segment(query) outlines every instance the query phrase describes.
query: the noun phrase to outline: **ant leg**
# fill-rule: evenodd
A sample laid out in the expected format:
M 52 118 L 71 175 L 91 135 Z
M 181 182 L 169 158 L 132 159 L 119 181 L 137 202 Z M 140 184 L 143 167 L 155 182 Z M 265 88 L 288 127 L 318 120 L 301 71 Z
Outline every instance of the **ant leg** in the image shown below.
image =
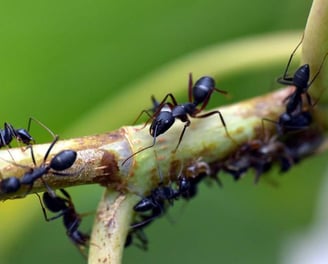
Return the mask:
M 50 145 L 44 157 L 43 161 L 45 162 L 47 159 L 52 149 L 56 143 L 59 139 L 59 136 L 58 135 L 54 135 L 54 139 Z
M 190 124 L 190 120 L 188 119 L 187 119 L 186 124 L 185 124 L 183 129 L 180 135 L 178 143 L 174 150 L 173 149 L 172 153 L 175 153 L 177 150 L 181 142 L 186 129 Z
M 200 108 L 201 109 L 199 109 L 195 112 L 198 113 L 205 109 L 205 107 L 206 107 L 213 92 L 214 91 L 218 92 L 224 95 L 228 95 L 228 92 L 224 90 L 219 89 L 214 87 L 212 90 L 210 90 L 202 104 Z
M 169 97 L 172 101 L 174 106 L 177 106 L 178 105 L 177 101 L 172 93 L 168 93 L 164 98 L 159 105 L 159 110 L 158 108 L 154 115 L 156 116 L 160 111 L 163 106 L 166 102 Z
M 292 85 L 294 85 L 293 78 L 294 77 L 279 77 L 277 80 L 278 83 L 291 86 Z
M 315 80 L 319 74 L 323 66 L 325 61 L 328 54 L 328 53 L 326 53 L 319 67 L 319 69 L 310 82 L 309 81 L 308 87 L 310 87 Z
M 152 119 L 152 116 L 149 112 L 149 110 L 142 110 L 138 116 L 137 117 L 132 124 L 135 125 L 142 115 L 143 113 L 144 115 L 144 113 L 148 115 L 149 119 L 147 121 L 144 125 L 143 128 L 146 126 L 150 119 Z
M 135 245 L 141 249 L 146 251 L 147 249 L 148 251 L 148 240 L 146 235 L 142 229 L 136 229 L 138 230 L 134 230 L 136 231 L 134 232 L 137 238 L 140 242 L 142 244 L 139 244 L 135 243 Z
M 65 212 L 60 213 L 57 215 L 53 217 L 49 218 L 48 218 L 45 207 L 44 206 L 41 199 L 40 195 L 37 193 L 35 193 L 37 196 L 39 200 L 43 213 L 45 220 L 45 221 L 49 222 L 54 220 L 57 219 L 62 216 Z
M 148 217 L 144 217 L 144 219 L 140 222 L 135 223 L 130 226 L 131 228 L 136 229 L 140 229 L 146 226 L 152 222 L 152 221 L 163 213 L 163 209 L 162 207 L 158 207 L 157 210 L 153 210 L 152 214 Z
M 57 196 L 54 190 L 50 188 L 50 187 L 43 178 L 42 176 L 40 179 L 46 188 L 48 193 L 51 198 L 56 198 Z
M 65 189 L 60 189 L 61 193 L 70 201 L 71 201 L 71 197 Z
M 213 87 L 215 88 L 212 89 L 224 95 L 228 95 L 228 92 L 224 90 L 222 90 L 218 88 Z
M 312 104 L 312 100 L 310 95 L 307 91 L 305 94 L 307 99 L 307 101 L 310 107 L 314 106 L 316 104 Z M 302 109 L 303 108 L 299 109 L 302 110 Z
M 205 118 L 212 115 L 217 114 L 219 115 L 221 122 L 225 130 L 226 136 L 237 145 L 239 144 L 231 137 L 231 136 L 228 130 L 225 122 L 223 116 L 220 111 L 216 110 L 218 111 L 213 111 L 206 113 L 202 115 L 193 116 L 191 117 L 198 118 Z

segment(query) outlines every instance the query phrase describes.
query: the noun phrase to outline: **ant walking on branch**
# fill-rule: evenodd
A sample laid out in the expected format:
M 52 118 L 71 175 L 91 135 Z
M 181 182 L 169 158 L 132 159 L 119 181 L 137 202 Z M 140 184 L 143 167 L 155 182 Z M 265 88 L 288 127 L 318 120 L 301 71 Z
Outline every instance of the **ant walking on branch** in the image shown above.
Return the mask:
M 178 119 L 185 124 L 181 133 L 177 144 L 172 153 L 176 152 L 182 140 L 186 129 L 191 123 L 190 117 L 195 118 L 205 118 L 213 115 L 218 114 L 221 122 L 225 130 L 226 135 L 232 140 L 221 112 L 217 110 L 203 114 L 199 114 L 204 110 L 208 103 L 213 92 L 215 91 L 225 95 L 228 93 L 215 87 L 215 81 L 212 77 L 204 76 L 197 80 L 195 84 L 193 84 L 192 75 L 190 72 L 189 76 L 188 95 L 188 102 L 179 104 L 172 93 L 167 94 L 159 104 L 154 97 L 152 97 L 153 107 L 152 111 L 154 112 L 151 116 L 148 111 L 142 111 L 148 114 L 150 118 L 145 125 L 152 119 L 152 122 L 149 130 L 150 134 L 153 138 L 152 144 L 134 153 L 123 161 L 122 165 L 132 157 L 141 152 L 154 146 L 156 142 L 156 138 L 170 129 L 176 119 Z M 173 102 L 167 102 L 169 98 Z
M 30 134 L 30 129 L 32 121 L 36 122 L 39 125 L 52 134 L 49 129 L 43 123 L 36 119 L 32 117 L 30 117 L 28 123 L 28 125 L 27 130 L 23 128 L 16 129 L 9 123 L 5 122 L 4 125 L 4 129 L 0 129 L 0 148 L 6 146 L 10 148 L 11 146 L 10 144 L 14 138 L 20 143 L 28 146 L 32 144 L 36 144 L 34 139 Z
M 36 180 L 39 179 L 44 183 L 50 193 L 52 191 L 46 183 L 43 178 L 43 176 L 49 173 L 59 176 L 70 176 L 78 174 L 74 173 L 62 172 L 65 170 L 70 168 L 74 163 L 77 157 L 77 152 L 73 150 L 63 150 L 58 153 L 48 162 L 47 161 L 49 155 L 51 151 L 59 139 L 59 136 L 54 134 L 51 130 L 38 121 L 36 121 L 40 124 L 53 136 L 53 140 L 45 154 L 42 163 L 38 166 L 36 163 L 33 147 L 33 145 L 29 145 L 28 148 L 30 148 L 31 154 L 31 158 L 34 166 L 33 167 L 12 162 L 8 161 L 16 166 L 20 167 L 27 170 L 20 180 L 16 177 L 12 176 L 2 180 L 0 183 L 0 190 L 5 193 L 13 193 L 19 190 L 22 185 L 27 185 L 28 189 L 25 194 L 26 195 L 30 192 Z

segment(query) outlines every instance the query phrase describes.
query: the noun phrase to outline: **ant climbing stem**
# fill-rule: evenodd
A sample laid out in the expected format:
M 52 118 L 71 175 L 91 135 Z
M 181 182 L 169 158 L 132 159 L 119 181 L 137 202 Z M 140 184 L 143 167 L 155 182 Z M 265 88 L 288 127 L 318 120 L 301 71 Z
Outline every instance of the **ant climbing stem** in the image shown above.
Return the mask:
M 304 33 L 301 40 L 293 51 L 290 57 L 285 70 L 283 77 L 278 78 L 277 81 L 278 83 L 282 84 L 295 86 L 295 91 L 286 98 L 287 103 L 286 112 L 289 114 L 297 110 L 299 111 L 302 110 L 303 101 L 302 100 L 302 95 L 305 95 L 308 103 L 310 106 L 314 106 L 310 95 L 308 92 L 309 88 L 318 76 L 322 68 L 327 57 L 328 53 L 326 53 L 320 65 L 318 70 L 310 81 L 310 68 L 309 64 L 305 64 L 300 66 L 295 72 L 293 76 L 288 76 L 288 70 L 293 57 L 296 51 L 301 44 L 304 37 Z
M 31 122 L 34 121 L 45 129 L 54 137 L 54 135 L 52 131 L 41 122 L 38 120 L 34 118 L 30 117 L 28 123 L 28 125 L 27 130 L 22 128 L 16 129 L 9 123 L 5 122 L 4 125 L 4 129 L 0 129 L 0 147 L 6 146 L 10 148 L 10 144 L 14 137 L 19 142 L 17 143 L 21 143 L 28 146 L 29 146 L 36 143 L 35 139 L 30 135 L 30 132 Z
M 235 142 L 229 133 L 225 122 L 223 116 L 220 111 L 211 111 L 211 112 L 199 115 L 199 113 L 205 109 L 213 92 L 216 91 L 223 94 L 227 94 L 228 93 L 215 87 L 215 81 L 212 77 L 204 76 L 197 80 L 195 84 L 193 84 L 191 72 L 189 75 L 188 90 L 188 97 L 189 101 L 185 103 L 179 104 L 172 93 L 167 94 L 162 101 L 158 105 L 158 102 L 152 98 L 155 111 L 151 117 L 147 120 L 146 125 L 151 119 L 152 121 L 149 129 L 149 133 L 153 138 L 152 144 L 139 150 L 131 155 L 122 162 L 122 166 L 131 158 L 141 152 L 152 147 L 156 144 L 156 139 L 159 135 L 163 134 L 171 128 L 177 118 L 178 119 L 185 124 L 180 134 L 178 142 L 175 148 L 172 152 L 176 152 L 182 140 L 187 127 L 189 127 L 191 122 L 190 118 L 205 118 L 218 113 L 221 122 L 225 130 L 226 136 Z M 171 102 L 167 101 L 171 98 Z M 148 114 L 150 112 L 144 111 Z

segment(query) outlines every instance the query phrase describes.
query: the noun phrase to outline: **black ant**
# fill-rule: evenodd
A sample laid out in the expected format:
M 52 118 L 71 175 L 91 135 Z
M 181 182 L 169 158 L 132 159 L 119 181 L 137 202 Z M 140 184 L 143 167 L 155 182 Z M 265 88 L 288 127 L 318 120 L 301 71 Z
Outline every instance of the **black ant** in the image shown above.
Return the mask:
M 227 137 L 232 138 L 229 134 L 223 117 L 220 111 L 216 110 L 211 112 L 199 115 L 200 112 L 204 110 L 208 103 L 212 93 L 215 91 L 224 94 L 228 93 L 215 87 L 215 81 L 212 77 L 204 76 L 197 80 L 194 85 L 192 79 L 192 73 L 189 74 L 188 99 L 189 99 L 187 103 L 179 104 L 173 95 L 170 93 L 166 95 L 159 105 L 153 96 L 152 99 L 155 112 L 150 118 L 153 119 L 149 130 L 150 134 L 153 138 L 153 143 L 150 145 L 134 153 L 123 161 L 122 165 L 133 156 L 141 152 L 154 146 L 156 142 L 156 138 L 167 131 L 174 123 L 177 118 L 185 124 L 180 136 L 177 145 L 173 151 L 176 152 L 181 142 L 186 129 L 190 124 L 191 122 L 189 117 L 196 118 L 205 118 L 212 115 L 217 114 L 219 115 L 221 122 L 224 127 Z M 170 97 L 172 103 L 166 102 Z M 148 115 L 150 114 L 146 111 Z M 145 123 L 147 124 L 149 120 Z
M 154 219 L 158 217 L 165 212 L 165 203 L 167 200 L 171 206 L 174 200 L 178 198 L 179 193 L 170 186 L 164 186 L 161 184 L 160 186 L 152 190 L 150 195 L 144 198 L 136 204 L 133 208 L 135 212 L 140 213 L 151 211 L 150 215 L 144 216 L 146 215 L 141 215 L 142 221 L 132 224 L 131 228 L 135 229 L 136 228 L 142 228 L 151 223 Z
M 288 100 L 286 107 L 286 113 L 291 114 L 297 110 L 299 111 L 302 110 L 302 95 L 305 95 L 310 106 L 313 106 L 311 97 L 308 91 L 309 88 L 315 80 L 319 74 L 324 63 L 328 53 L 326 53 L 317 73 L 314 76 L 311 81 L 309 81 L 310 77 L 310 68 L 309 64 L 305 64 L 299 67 L 295 72 L 293 77 L 288 76 L 288 70 L 293 57 L 298 48 L 301 44 L 303 40 L 304 34 L 301 40 L 293 51 L 290 57 L 285 70 L 283 77 L 278 78 L 277 82 L 282 84 L 291 85 L 295 86 L 295 91 L 284 100 Z
M 0 147 L 2 147 L 6 146 L 10 147 L 10 144 L 14 137 L 15 138 L 16 138 L 18 142 L 20 142 L 26 145 L 31 145 L 29 144 L 35 143 L 35 141 L 29 133 L 28 131 L 22 128 L 18 129 L 16 129 L 10 124 L 5 122 L 4 125 L 4 129 L 0 129 Z
M 16 129 L 10 124 L 5 122 L 4 125 L 4 129 L 0 129 L 0 148 L 6 146 L 11 147 L 10 144 L 14 137 L 19 142 L 25 145 L 30 145 L 35 143 L 35 141 L 29 132 L 30 130 L 32 120 L 33 121 L 37 123 L 44 128 L 49 131 L 49 129 L 42 123 L 36 119 L 30 117 L 28 122 L 28 126 L 27 130 L 22 128 Z
M 74 244 L 85 257 L 86 257 L 84 250 L 88 243 L 90 238 L 90 236 L 79 231 L 79 227 L 81 223 L 81 215 L 76 212 L 74 205 L 70 196 L 64 189 L 60 189 L 61 193 L 65 196 L 61 197 L 53 193 L 45 192 L 42 197 L 43 203 L 38 193 L 37 195 L 40 202 L 45 220 L 49 222 L 63 216 L 63 223 L 66 229 L 67 235 Z M 48 218 L 45 208 L 54 213 L 59 213 L 51 218 Z
M 143 219 L 140 221 L 132 224 L 131 227 L 133 229 L 142 229 L 146 226 L 150 224 L 153 220 L 161 215 L 165 212 L 166 208 L 166 202 L 173 206 L 173 201 L 178 198 L 179 192 L 175 190 L 170 186 L 164 186 L 163 182 L 163 178 L 159 166 L 157 166 L 158 174 L 160 178 L 160 182 L 158 187 L 154 188 L 149 195 L 140 200 L 133 208 L 135 212 L 139 213 L 139 216 Z M 142 214 L 149 212 L 151 214 Z M 156 159 L 157 157 L 156 151 L 155 153 Z

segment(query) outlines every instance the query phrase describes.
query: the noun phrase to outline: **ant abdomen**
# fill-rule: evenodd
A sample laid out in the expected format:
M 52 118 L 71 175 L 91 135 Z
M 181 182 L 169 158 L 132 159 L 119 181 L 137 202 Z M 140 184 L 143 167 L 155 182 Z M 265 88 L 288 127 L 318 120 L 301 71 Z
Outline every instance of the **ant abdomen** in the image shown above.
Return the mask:
M 77 152 L 72 150 L 63 150 L 54 156 L 50 163 L 50 168 L 54 170 L 59 171 L 65 170 L 69 168 L 73 165 L 75 161 L 77 156 Z
M 203 76 L 197 80 L 193 87 L 193 93 L 194 103 L 197 105 L 203 102 L 208 97 L 210 92 L 212 92 L 215 87 L 215 80 L 211 77 L 207 76 Z

